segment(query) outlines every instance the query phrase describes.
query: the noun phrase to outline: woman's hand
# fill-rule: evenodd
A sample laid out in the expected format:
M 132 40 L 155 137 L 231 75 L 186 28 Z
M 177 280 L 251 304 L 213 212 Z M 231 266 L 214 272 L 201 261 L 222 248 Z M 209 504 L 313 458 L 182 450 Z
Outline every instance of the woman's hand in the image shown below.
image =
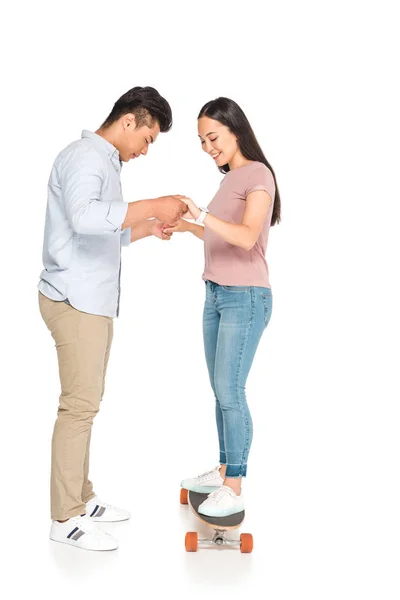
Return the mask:
M 183 213 L 182 218 L 187 219 L 196 220 L 200 215 L 201 211 L 197 206 L 190 198 L 186 197 L 183 197 L 179 199 L 188 207 L 188 211 L 184 214 Z
M 184 219 L 180 219 L 180 220 L 176 222 L 173 224 L 163 224 L 163 232 L 165 235 L 172 236 L 173 233 L 180 232 L 186 232 L 190 230 L 190 223 Z

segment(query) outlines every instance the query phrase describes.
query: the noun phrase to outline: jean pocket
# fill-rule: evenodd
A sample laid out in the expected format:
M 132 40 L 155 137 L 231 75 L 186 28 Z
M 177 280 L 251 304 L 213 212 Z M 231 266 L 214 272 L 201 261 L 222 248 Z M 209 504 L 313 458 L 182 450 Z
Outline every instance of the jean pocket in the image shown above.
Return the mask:
M 263 303 L 264 311 L 264 320 L 265 326 L 266 328 L 270 320 L 272 313 L 272 296 L 268 294 L 262 294 Z

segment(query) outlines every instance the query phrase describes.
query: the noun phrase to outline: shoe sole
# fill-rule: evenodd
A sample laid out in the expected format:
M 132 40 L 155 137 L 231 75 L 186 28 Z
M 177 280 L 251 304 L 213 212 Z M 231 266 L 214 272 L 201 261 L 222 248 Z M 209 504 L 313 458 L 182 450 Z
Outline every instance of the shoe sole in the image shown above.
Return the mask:
M 116 522 L 121 522 L 130 520 L 130 515 L 129 517 L 125 517 L 117 519 L 104 519 L 101 517 L 87 517 L 90 521 L 97 522 L 109 523 Z
M 221 486 L 187 486 L 181 485 L 181 488 L 190 491 L 198 493 L 204 493 L 206 494 L 211 493 L 216 490 L 222 487 L 222 483 Z
M 237 514 L 244 511 L 245 510 L 244 507 L 239 510 L 234 511 L 236 512 L 232 512 L 217 514 L 210 514 L 204 513 L 199 510 L 199 515 L 201 515 L 212 518 L 219 518 L 232 516 L 235 514 Z
M 107 548 L 103 549 L 93 548 L 87 548 L 82 546 L 78 544 L 73 540 L 71 541 L 67 541 L 55 539 L 51 537 L 50 536 L 50 540 L 54 542 L 72 546 L 79 549 L 88 551 L 101 552 L 109 552 L 114 551 L 118 549 L 118 545 L 114 548 Z

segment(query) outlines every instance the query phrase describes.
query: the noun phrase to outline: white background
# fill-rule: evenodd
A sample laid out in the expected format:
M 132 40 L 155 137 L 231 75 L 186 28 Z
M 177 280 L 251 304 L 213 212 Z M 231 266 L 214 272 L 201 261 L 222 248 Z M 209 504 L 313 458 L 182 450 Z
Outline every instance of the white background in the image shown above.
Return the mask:
M 398 164 L 399 153 L 398 28 L 393 1 L 286 2 L 85 2 L 18 2 L 1 8 L 1 100 L 2 416 L 1 420 L 3 593 L 8 599 L 33 596 L 65 598 L 198 597 L 214 593 L 227 598 L 310 599 L 399 599 L 399 572 L 399 397 L 398 374 L 399 331 Z M 255 360 L 248 384 L 248 398 L 254 421 L 254 441 L 244 488 L 247 516 L 242 531 L 254 534 L 255 546 L 252 556 L 233 550 L 184 553 L 184 533 L 199 524 L 179 502 L 179 481 L 214 466 L 218 459 L 212 398 L 203 354 L 201 316 L 204 297 L 202 243 L 193 236 L 177 234 L 169 243 L 147 238 L 124 250 L 121 315 L 117 321 L 104 402 L 94 425 L 91 475 L 102 498 L 133 511 L 131 522 L 108 528 L 120 541 L 119 551 L 99 555 L 48 541 L 50 443 L 59 390 L 56 355 L 51 338 L 38 312 L 36 287 L 40 270 L 47 181 L 55 155 L 86 128 L 96 130 L 119 96 L 135 85 L 152 85 L 170 101 L 175 121 L 172 131 L 161 135 L 146 157 L 124 166 L 122 178 L 125 201 L 173 193 L 189 194 L 199 204 L 209 203 L 222 177 L 198 144 L 196 116 L 203 103 L 222 94 L 234 99 L 243 107 L 277 176 L 282 200 L 282 223 L 272 229 L 267 255 L 274 297 L 274 313 Z

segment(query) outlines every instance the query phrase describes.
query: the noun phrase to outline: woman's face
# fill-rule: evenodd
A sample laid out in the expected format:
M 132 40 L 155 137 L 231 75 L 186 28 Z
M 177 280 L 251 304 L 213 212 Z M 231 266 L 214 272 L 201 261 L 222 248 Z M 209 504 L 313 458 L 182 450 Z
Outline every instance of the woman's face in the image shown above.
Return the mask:
M 220 122 L 205 116 L 198 119 L 198 131 L 203 150 L 211 156 L 218 166 L 222 166 L 231 162 L 235 155 L 240 152 L 236 136 L 224 124 L 223 126 Z

